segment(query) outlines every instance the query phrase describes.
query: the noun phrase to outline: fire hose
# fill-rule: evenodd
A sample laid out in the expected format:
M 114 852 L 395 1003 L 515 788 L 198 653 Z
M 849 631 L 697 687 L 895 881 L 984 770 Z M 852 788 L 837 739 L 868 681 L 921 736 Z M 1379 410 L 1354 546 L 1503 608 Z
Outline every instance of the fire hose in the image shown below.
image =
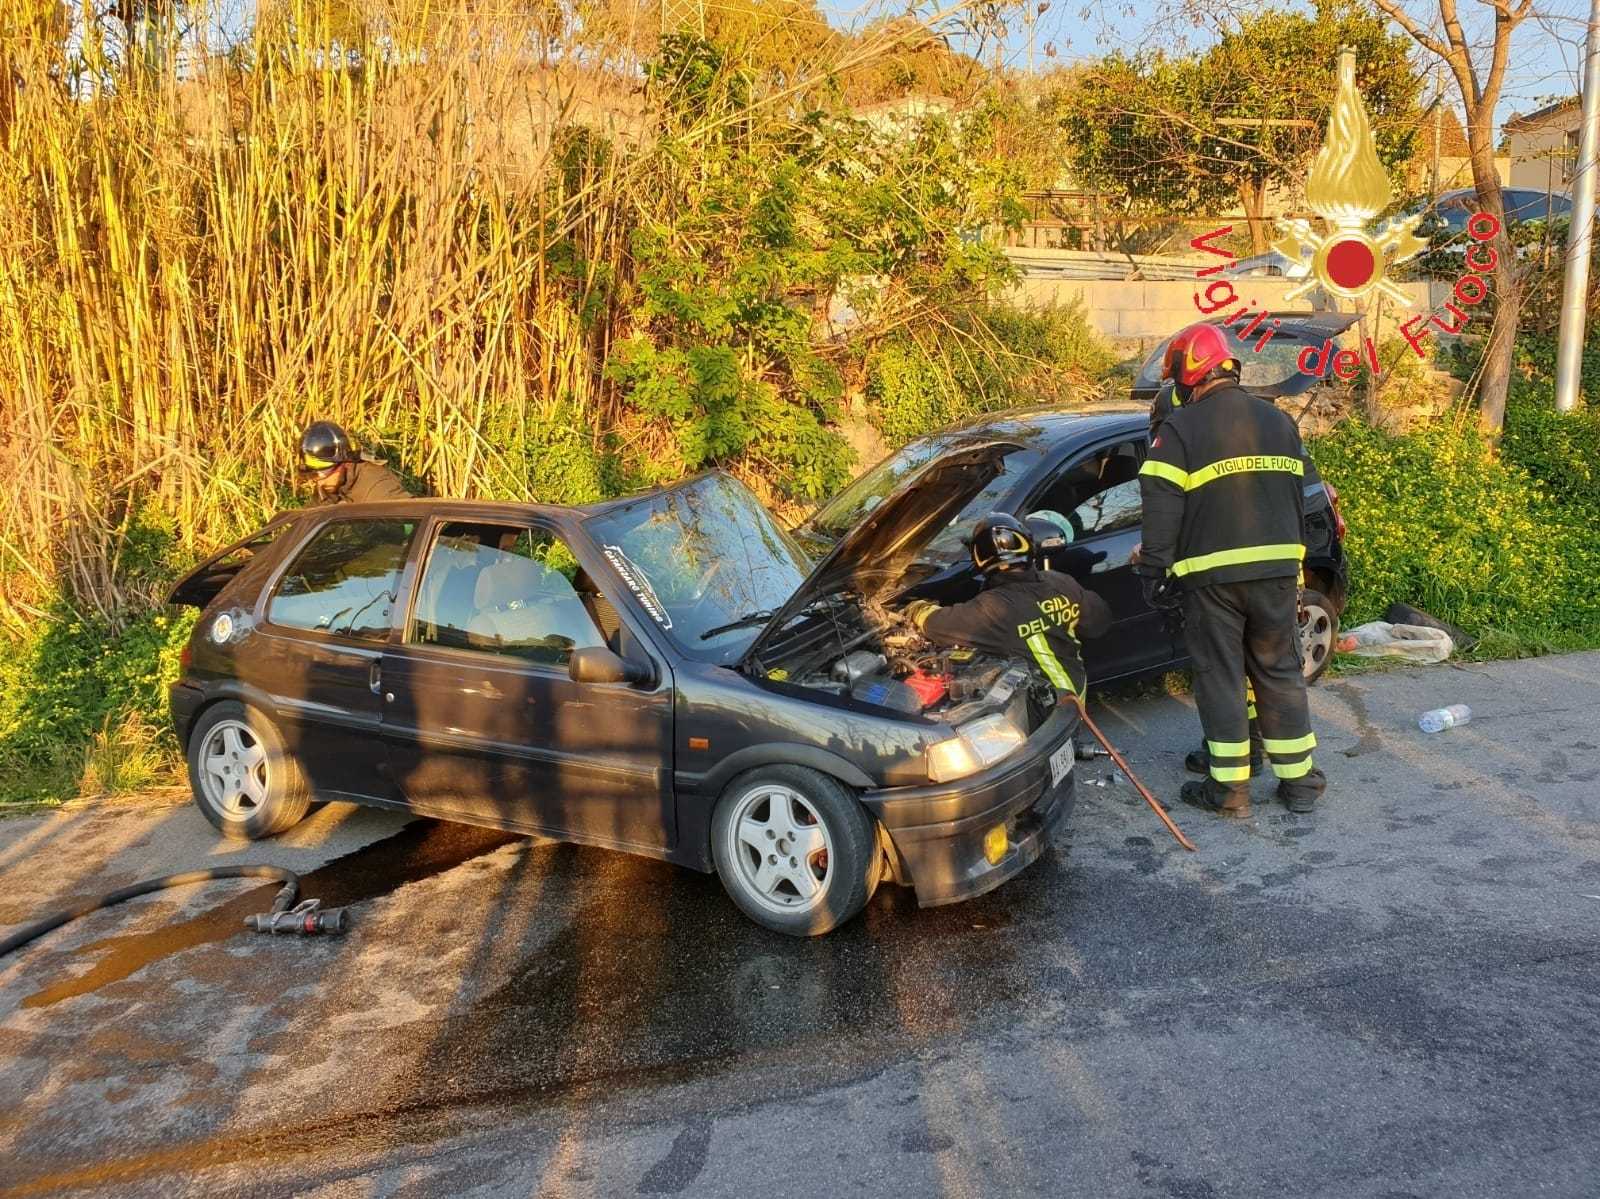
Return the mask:
M 0 958 L 76 918 L 155 891 L 207 881 L 235 878 L 263 878 L 277 880 L 283 884 L 268 911 L 245 918 L 244 926 L 260 933 L 311 935 L 335 935 L 343 933 L 348 925 L 345 909 L 322 909 L 320 899 L 309 899 L 296 904 L 300 883 L 299 875 L 284 868 L 267 865 L 236 865 L 184 872 L 144 881 L 83 901 L 68 909 L 25 926 L 0 942 Z

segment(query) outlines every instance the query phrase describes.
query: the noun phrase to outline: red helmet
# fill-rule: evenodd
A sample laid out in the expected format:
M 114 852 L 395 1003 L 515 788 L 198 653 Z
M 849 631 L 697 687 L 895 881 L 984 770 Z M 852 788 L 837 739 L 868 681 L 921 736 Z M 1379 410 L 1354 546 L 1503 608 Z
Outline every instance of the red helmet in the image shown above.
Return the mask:
M 1239 368 L 1238 359 L 1229 344 L 1226 334 L 1218 326 L 1202 323 L 1193 325 L 1183 330 L 1174 337 L 1166 350 L 1162 377 L 1174 380 L 1177 385 L 1185 389 L 1195 386 L 1217 369 L 1229 364 L 1236 373 Z

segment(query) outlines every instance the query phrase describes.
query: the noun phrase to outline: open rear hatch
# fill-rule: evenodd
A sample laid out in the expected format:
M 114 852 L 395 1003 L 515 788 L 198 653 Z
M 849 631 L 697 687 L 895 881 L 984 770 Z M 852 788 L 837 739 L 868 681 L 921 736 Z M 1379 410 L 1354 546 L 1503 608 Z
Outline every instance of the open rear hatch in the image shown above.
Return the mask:
M 263 528 L 213 554 L 176 583 L 166 599 L 168 603 L 205 609 L 240 571 L 292 524 L 297 514 L 292 512 L 278 515 Z

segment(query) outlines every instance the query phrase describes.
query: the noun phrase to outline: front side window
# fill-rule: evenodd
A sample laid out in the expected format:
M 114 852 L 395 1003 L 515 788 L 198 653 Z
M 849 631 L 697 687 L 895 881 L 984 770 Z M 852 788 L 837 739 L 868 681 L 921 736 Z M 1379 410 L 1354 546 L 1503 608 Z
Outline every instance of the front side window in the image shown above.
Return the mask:
M 1057 512 L 1067 516 L 1075 539 L 1137 526 L 1142 518 L 1138 474 L 1141 458 L 1141 442 L 1130 441 L 1107 447 L 1072 462 L 1056 475 L 1032 507 Z
M 1142 523 L 1142 503 L 1140 486 L 1137 480 L 1118 483 L 1075 507 L 1070 518 L 1075 530 L 1082 529 L 1078 536 L 1087 537 L 1137 527 Z
M 408 643 L 490 652 L 552 666 L 566 666 L 574 649 L 606 644 L 577 585 L 587 579 L 566 544 L 550 532 L 526 527 L 453 521 L 442 527 L 428 556 L 406 638 Z
M 319 531 L 301 551 L 283 575 L 268 605 L 267 618 L 270 623 L 291 628 L 320 631 L 370 641 L 383 641 L 388 635 L 400 574 L 415 526 L 412 522 L 396 520 L 353 520 L 332 522 Z

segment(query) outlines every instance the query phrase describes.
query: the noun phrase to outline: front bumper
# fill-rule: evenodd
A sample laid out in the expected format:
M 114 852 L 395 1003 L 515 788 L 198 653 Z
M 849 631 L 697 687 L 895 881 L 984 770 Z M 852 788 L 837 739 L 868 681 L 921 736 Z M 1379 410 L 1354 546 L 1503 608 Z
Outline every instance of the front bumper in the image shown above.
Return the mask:
M 966 900 L 988 892 L 1026 868 L 1040 856 L 1076 804 L 1075 769 L 1052 789 L 1050 755 L 1069 744 L 1080 719 L 1074 707 L 1062 704 L 1030 738 L 1020 751 L 988 770 L 948 784 L 871 790 L 861 797 L 889 835 L 900 879 L 914 887 L 919 906 L 933 906 Z M 984 834 L 1000 823 L 1008 828 L 1008 850 L 998 862 L 990 864 L 983 850 Z

